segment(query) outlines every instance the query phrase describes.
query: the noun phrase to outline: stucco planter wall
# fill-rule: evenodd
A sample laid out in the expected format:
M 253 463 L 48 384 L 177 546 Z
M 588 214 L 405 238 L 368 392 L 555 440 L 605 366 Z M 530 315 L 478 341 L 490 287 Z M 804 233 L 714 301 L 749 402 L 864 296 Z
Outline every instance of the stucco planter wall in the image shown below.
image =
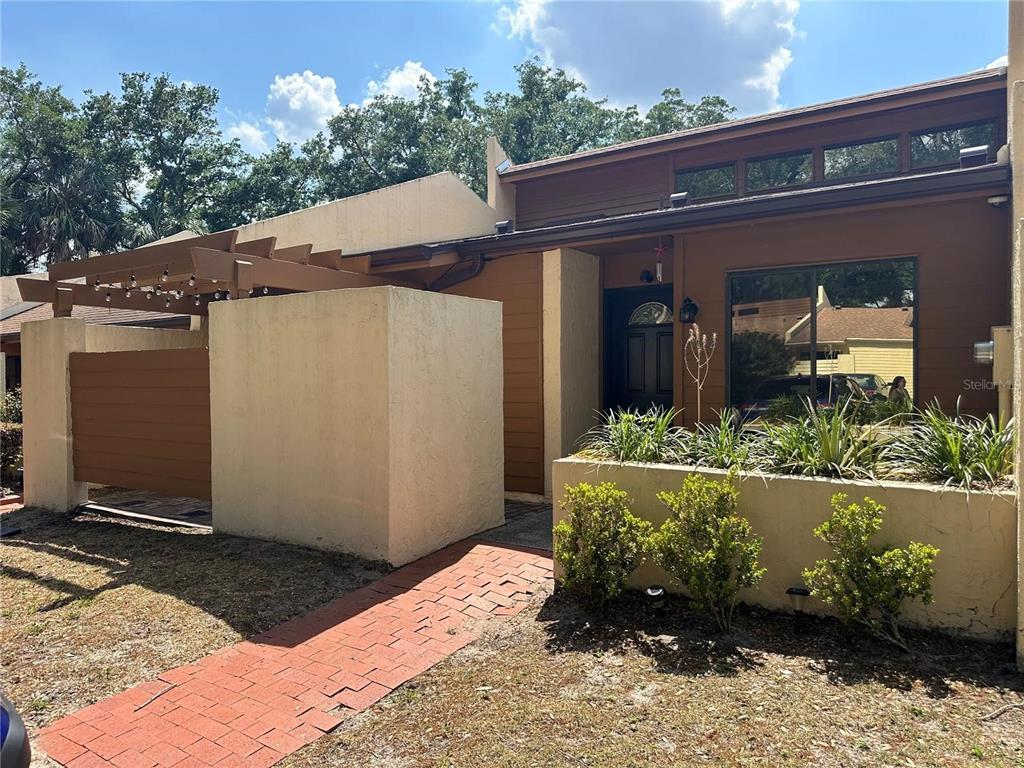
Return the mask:
M 789 609 L 786 588 L 803 584 L 802 571 L 820 558 L 830 556 L 831 550 L 813 536 L 813 529 L 829 516 L 831 495 L 843 491 L 856 501 L 867 495 L 888 508 L 879 541 L 902 546 L 912 538 L 941 548 L 935 563 L 934 601 L 931 605 L 907 604 L 907 622 L 989 639 L 1009 639 L 1016 626 L 1017 541 L 1015 495 L 1008 492 L 969 492 L 911 483 L 885 483 L 745 474 L 739 476 L 739 510 L 763 539 L 762 565 L 768 570 L 759 587 L 744 592 L 742 601 L 774 609 Z M 717 479 L 726 478 L 726 472 L 678 466 L 599 462 L 568 458 L 553 463 L 554 521 L 562 519 L 561 493 L 567 484 L 613 482 L 631 495 L 633 513 L 660 526 L 668 512 L 656 497 L 659 492 L 680 489 L 684 475 L 695 472 Z M 635 587 L 657 582 L 675 587 L 662 571 L 647 563 L 634 576 Z M 807 610 L 824 613 L 827 607 L 812 598 Z

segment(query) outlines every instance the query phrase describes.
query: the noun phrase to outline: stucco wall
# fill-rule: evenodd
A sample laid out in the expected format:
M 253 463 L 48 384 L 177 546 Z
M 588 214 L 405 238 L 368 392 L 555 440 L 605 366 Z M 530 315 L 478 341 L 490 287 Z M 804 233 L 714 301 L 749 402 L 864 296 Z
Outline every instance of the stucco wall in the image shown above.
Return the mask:
M 87 500 L 87 484 L 74 480 L 69 361 L 71 352 L 99 352 L 196 347 L 205 345 L 205 334 L 179 330 L 90 325 L 77 318 L 55 318 L 25 323 L 22 327 L 24 478 L 26 503 L 58 511 L 68 510 Z
M 239 227 L 239 241 L 275 236 L 278 248 L 312 242 L 314 250 L 341 249 L 347 254 L 406 245 L 435 242 L 463 237 L 494 233 L 495 212 L 452 173 L 444 172 L 312 207 Z
M 768 570 L 758 589 L 744 591 L 743 601 L 788 611 L 787 587 L 803 585 L 802 570 L 832 553 L 812 532 L 830 513 L 830 496 L 843 491 L 856 501 L 867 495 L 888 507 L 880 540 L 899 546 L 915 539 L 941 548 L 935 563 L 934 602 L 928 606 L 908 603 L 906 615 L 909 622 L 987 638 L 1009 638 L 1016 624 L 1016 519 L 1014 494 L 966 492 L 916 484 L 888 484 L 770 476 L 744 476 L 740 481 L 739 512 L 750 520 L 753 530 L 763 538 L 761 565 Z M 593 463 L 570 458 L 555 462 L 553 475 L 556 486 L 555 522 L 562 518 L 560 495 L 565 485 L 611 481 L 630 494 L 633 512 L 659 526 L 668 513 L 655 494 L 679 489 L 689 469 L 660 465 Z M 633 579 L 636 587 L 656 582 L 672 586 L 664 572 L 646 564 Z M 701 474 L 722 480 L 727 473 L 702 469 Z M 824 612 L 826 606 L 812 598 L 808 610 Z
M 502 517 L 501 313 L 498 303 L 389 287 L 317 292 L 212 305 L 210 319 L 213 506 L 215 530 L 298 543 L 402 563 L 485 528 L 500 524 Z
M 542 256 L 544 437 L 545 465 L 571 452 L 577 441 L 595 422 L 595 413 L 600 407 L 600 321 L 601 315 L 600 264 L 597 256 L 573 249 L 559 249 L 544 252 Z M 548 469 L 545 473 L 545 493 L 550 495 L 552 486 Z

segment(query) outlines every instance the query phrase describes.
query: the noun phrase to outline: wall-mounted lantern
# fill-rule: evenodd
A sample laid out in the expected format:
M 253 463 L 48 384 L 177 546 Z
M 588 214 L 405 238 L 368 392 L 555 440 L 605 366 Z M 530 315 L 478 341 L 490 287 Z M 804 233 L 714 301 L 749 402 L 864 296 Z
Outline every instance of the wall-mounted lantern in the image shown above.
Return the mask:
M 686 297 L 683 302 L 679 312 L 679 319 L 682 324 L 690 324 L 694 323 L 699 312 L 699 307 L 690 297 Z

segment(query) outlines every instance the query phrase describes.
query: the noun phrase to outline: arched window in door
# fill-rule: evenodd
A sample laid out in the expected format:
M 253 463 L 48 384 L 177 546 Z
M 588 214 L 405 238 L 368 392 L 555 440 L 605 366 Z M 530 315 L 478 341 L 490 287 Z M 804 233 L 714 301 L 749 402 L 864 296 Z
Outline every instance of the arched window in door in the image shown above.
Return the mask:
M 672 311 L 663 303 L 655 301 L 649 301 L 641 304 L 633 310 L 626 325 L 633 326 L 664 325 L 672 323 Z

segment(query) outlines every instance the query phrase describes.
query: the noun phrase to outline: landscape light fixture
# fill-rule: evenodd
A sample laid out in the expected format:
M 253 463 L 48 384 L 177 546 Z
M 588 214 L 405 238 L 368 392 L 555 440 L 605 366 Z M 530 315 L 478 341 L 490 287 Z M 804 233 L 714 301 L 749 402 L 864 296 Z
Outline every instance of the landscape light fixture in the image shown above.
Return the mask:
M 690 297 L 686 297 L 684 300 L 679 312 L 679 319 L 682 324 L 690 324 L 694 323 L 699 312 L 699 307 Z
M 512 231 L 513 223 L 511 219 L 495 222 L 495 229 L 497 234 L 502 235 L 508 234 Z
M 669 196 L 670 206 L 673 208 L 679 208 L 688 204 L 689 200 L 688 192 L 677 192 Z
M 786 593 L 789 598 L 791 606 L 794 612 L 798 614 L 802 614 L 806 605 L 806 601 L 810 595 L 810 591 L 806 587 L 800 586 L 794 586 L 787 589 Z
M 660 585 L 652 584 L 645 589 L 645 598 L 650 607 L 656 610 L 660 610 L 664 607 L 665 601 L 665 588 Z

